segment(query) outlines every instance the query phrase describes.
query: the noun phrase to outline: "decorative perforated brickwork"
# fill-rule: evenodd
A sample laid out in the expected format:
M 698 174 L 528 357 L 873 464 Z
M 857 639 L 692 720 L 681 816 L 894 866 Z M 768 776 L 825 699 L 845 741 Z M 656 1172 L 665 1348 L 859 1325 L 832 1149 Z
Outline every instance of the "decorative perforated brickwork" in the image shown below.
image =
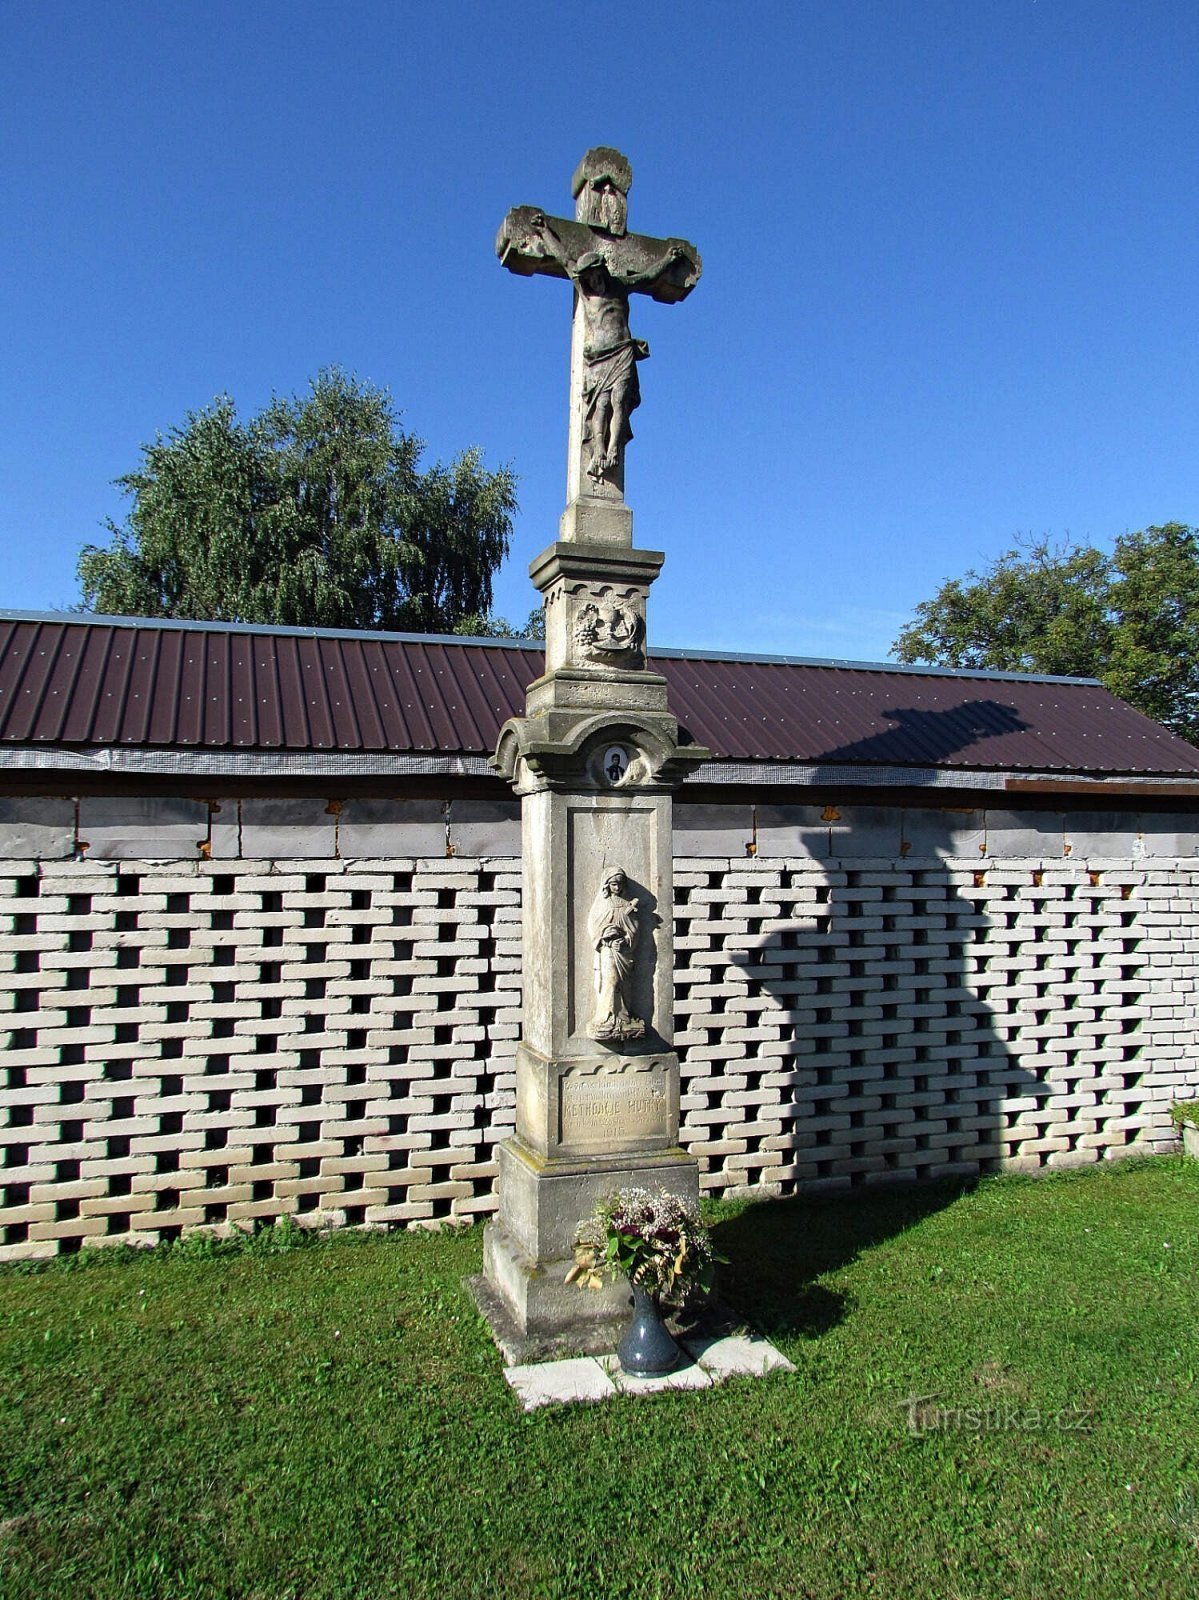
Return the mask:
M 494 1144 L 513 1127 L 513 1050 L 518 1031 L 519 869 L 515 863 L 455 862 L 302 863 L 300 869 L 46 862 L 0 876 L 6 1027 L 0 1255 L 40 1256 L 100 1239 L 159 1240 L 196 1225 L 247 1224 L 287 1214 L 320 1224 L 409 1223 L 472 1215 L 491 1208 Z
M 512 1131 L 520 969 L 519 862 L 511 857 L 297 862 L 0 862 L 0 1032 L 0 1259 L 47 1255 L 103 1240 L 157 1241 L 194 1226 L 245 1225 L 289 1214 L 309 1224 L 419 1224 L 491 1211 L 495 1145 Z M 1198 1091 L 1199 861 L 1074 863 L 711 858 L 676 861 L 676 1018 L 683 1063 L 683 1133 L 712 1192 L 741 1187 L 788 1192 L 1009 1167 L 1054 1166 L 1170 1145 L 1169 1101 Z
M 965 1175 L 995 1168 L 1038 1169 L 1172 1145 L 1169 1103 L 1196 1088 L 1196 908 L 1199 874 L 1194 868 L 1017 864 L 773 862 L 680 862 L 676 877 L 676 1009 L 684 1052 L 683 1139 L 699 1158 L 706 1188 L 838 1189 L 881 1180 Z

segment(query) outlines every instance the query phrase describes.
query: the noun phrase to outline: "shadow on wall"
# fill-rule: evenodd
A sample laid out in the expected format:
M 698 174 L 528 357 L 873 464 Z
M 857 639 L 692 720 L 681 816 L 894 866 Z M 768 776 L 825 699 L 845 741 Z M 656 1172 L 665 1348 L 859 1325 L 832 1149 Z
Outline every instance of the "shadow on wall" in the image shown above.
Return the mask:
M 767 1200 L 720 1226 L 721 1247 L 730 1260 L 728 1293 L 761 1326 L 815 1333 L 841 1319 L 839 1297 L 810 1280 L 848 1263 L 860 1251 L 950 1203 L 981 1174 L 998 1166 L 1018 1128 L 1034 1143 L 1040 1133 L 1055 1148 L 1063 1138 L 1044 1105 L 1055 1088 L 1017 1059 L 989 1004 L 979 997 L 972 947 L 1006 911 L 984 909 L 960 892 L 946 863 L 929 860 L 879 871 L 778 863 L 737 889 L 737 914 L 749 908 L 744 948 L 730 950 L 724 978 L 707 996 L 693 990 L 692 1023 L 721 1022 L 726 1046 L 746 1053 L 727 1061 L 692 1062 L 684 1093 L 727 1116 L 730 1102 L 745 1106 L 746 1123 L 724 1129 L 725 1137 L 746 1137 L 746 1182 L 817 1193 L 886 1186 L 886 1192 L 862 1196 L 860 1206 L 813 1206 L 809 1198 Z M 769 925 L 764 937 L 753 937 L 753 922 Z M 752 1142 L 761 1140 L 755 1167 Z
M 1012 707 L 993 700 L 979 700 L 940 710 L 917 707 L 903 707 L 879 712 L 896 725 L 878 733 L 819 754 L 819 762 L 854 764 L 858 763 L 937 764 L 991 739 L 1028 731 L 1031 725 L 1020 718 Z M 988 752 L 985 760 L 1002 760 L 1002 755 Z
M 1046 1058 L 1044 1073 L 1027 1069 L 1042 1025 L 1046 1042 L 1061 1031 L 1059 1019 L 1036 1010 L 1042 984 L 1034 951 L 1023 948 L 991 978 L 1010 989 L 1021 978 L 1025 1008 L 998 1028 L 986 998 L 988 973 L 975 971 L 972 948 L 1019 911 L 1001 899 L 982 906 L 959 892 L 952 871 L 941 862 L 897 864 L 883 871 L 780 861 L 737 872 L 711 872 L 709 889 L 692 888 L 683 947 L 703 942 L 709 949 L 689 951 L 683 1017 L 687 1140 L 702 1151 L 705 1131 L 721 1142 L 744 1140 L 747 1147 L 733 1163 L 747 1185 L 834 1191 L 879 1182 L 972 1177 L 997 1165 L 1018 1131 L 1034 1156 L 1039 1132 L 1050 1152 L 1082 1134 L 1049 1134 L 1050 1065 L 1061 1065 L 1060 1053 Z M 1024 1062 L 1008 1046 L 1015 1025 Z

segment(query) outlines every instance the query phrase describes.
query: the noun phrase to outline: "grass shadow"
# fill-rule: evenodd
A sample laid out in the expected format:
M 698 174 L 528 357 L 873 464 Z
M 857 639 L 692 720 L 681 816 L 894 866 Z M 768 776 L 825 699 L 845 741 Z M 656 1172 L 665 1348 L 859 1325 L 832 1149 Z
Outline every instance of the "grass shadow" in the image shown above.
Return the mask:
M 853 1310 L 846 1293 L 815 1281 L 846 1267 L 861 1253 L 901 1233 L 978 1187 L 976 1178 L 949 1182 L 882 1186 L 870 1192 L 855 1191 L 852 1197 L 761 1199 L 721 1208 L 711 1230 L 716 1247 L 727 1260 L 720 1273 L 720 1297 L 763 1333 L 817 1337 L 835 1327 Z

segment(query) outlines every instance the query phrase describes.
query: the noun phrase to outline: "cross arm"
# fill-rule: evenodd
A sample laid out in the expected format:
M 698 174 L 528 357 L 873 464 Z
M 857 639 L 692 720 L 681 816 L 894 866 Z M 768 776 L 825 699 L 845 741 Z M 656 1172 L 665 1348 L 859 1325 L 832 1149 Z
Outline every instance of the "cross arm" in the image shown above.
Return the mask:
M 697 251 L 688 241 L 631 234 L 616 236 L 576 221 L 546 216 L 534 206 L 520 206 L 509 210 L 496 238 L 496 252 L 503 266 L 518 275 L 546 275 L 568 279 L 576 262 L 587 253 L 601 253 L 612 277 L 627 290 L 646 293 L 659 302 L 674 303 L 686 297 L 698 281 L 703 266 Z

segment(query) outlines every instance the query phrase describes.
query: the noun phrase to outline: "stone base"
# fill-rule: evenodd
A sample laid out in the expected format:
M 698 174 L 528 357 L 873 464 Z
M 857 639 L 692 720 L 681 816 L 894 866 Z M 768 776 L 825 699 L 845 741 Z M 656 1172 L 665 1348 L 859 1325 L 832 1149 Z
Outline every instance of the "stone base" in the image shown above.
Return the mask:
M 560 540 L 570 543 L 600 544 L 626 548 L 632 546 L 632 511 L 622 498 L 602 498 L 582 495 L 571 501 L 560 518 Z
M 602 1291 L 588 1291 L 563 1281 L 569 1262 L 560 1263 L 561 1271 L 547 1276 L 540 1293 L 535 1289 L 531 1297 L 542 1319 L 539 1325 L 528 1326 L 495 1281 L 510 1273 L 518 1283 L 530 1275 L 530 1265 L 492 1223 L 484 1234 L 485 1272 L 466 1281 L 506 1365 L 558 1359 L 572 1355 L 599 1355 L 614 1350 L 630 1318 L 632 1299 L 626 1282 L 605 1286 Z M 560 1313 L 560 1321 L 551 1324 L 547 1319 L 553 1301 Z
M 574 1263 L 573 1246 L 576 1229 L 601 1200 L 621 1188 L 665 1189 L 693 1210 L 698 1209 L 698 1163 L 681 1149 L 587 1159 L 539 1158 L 515 1138 L 499 1146 L 499 1215 L 485 1229 L 483 1290 L 475 1294 L 502 1350 L 519 1349 L 519 1360 L 530 1359 L 530 1350 L 544 1354 L 575 1350 L 591 1353 L 612 1348 L 629 1312 L 630 1294 L 623 1280 L 594 1291 L 564 1280 Z

